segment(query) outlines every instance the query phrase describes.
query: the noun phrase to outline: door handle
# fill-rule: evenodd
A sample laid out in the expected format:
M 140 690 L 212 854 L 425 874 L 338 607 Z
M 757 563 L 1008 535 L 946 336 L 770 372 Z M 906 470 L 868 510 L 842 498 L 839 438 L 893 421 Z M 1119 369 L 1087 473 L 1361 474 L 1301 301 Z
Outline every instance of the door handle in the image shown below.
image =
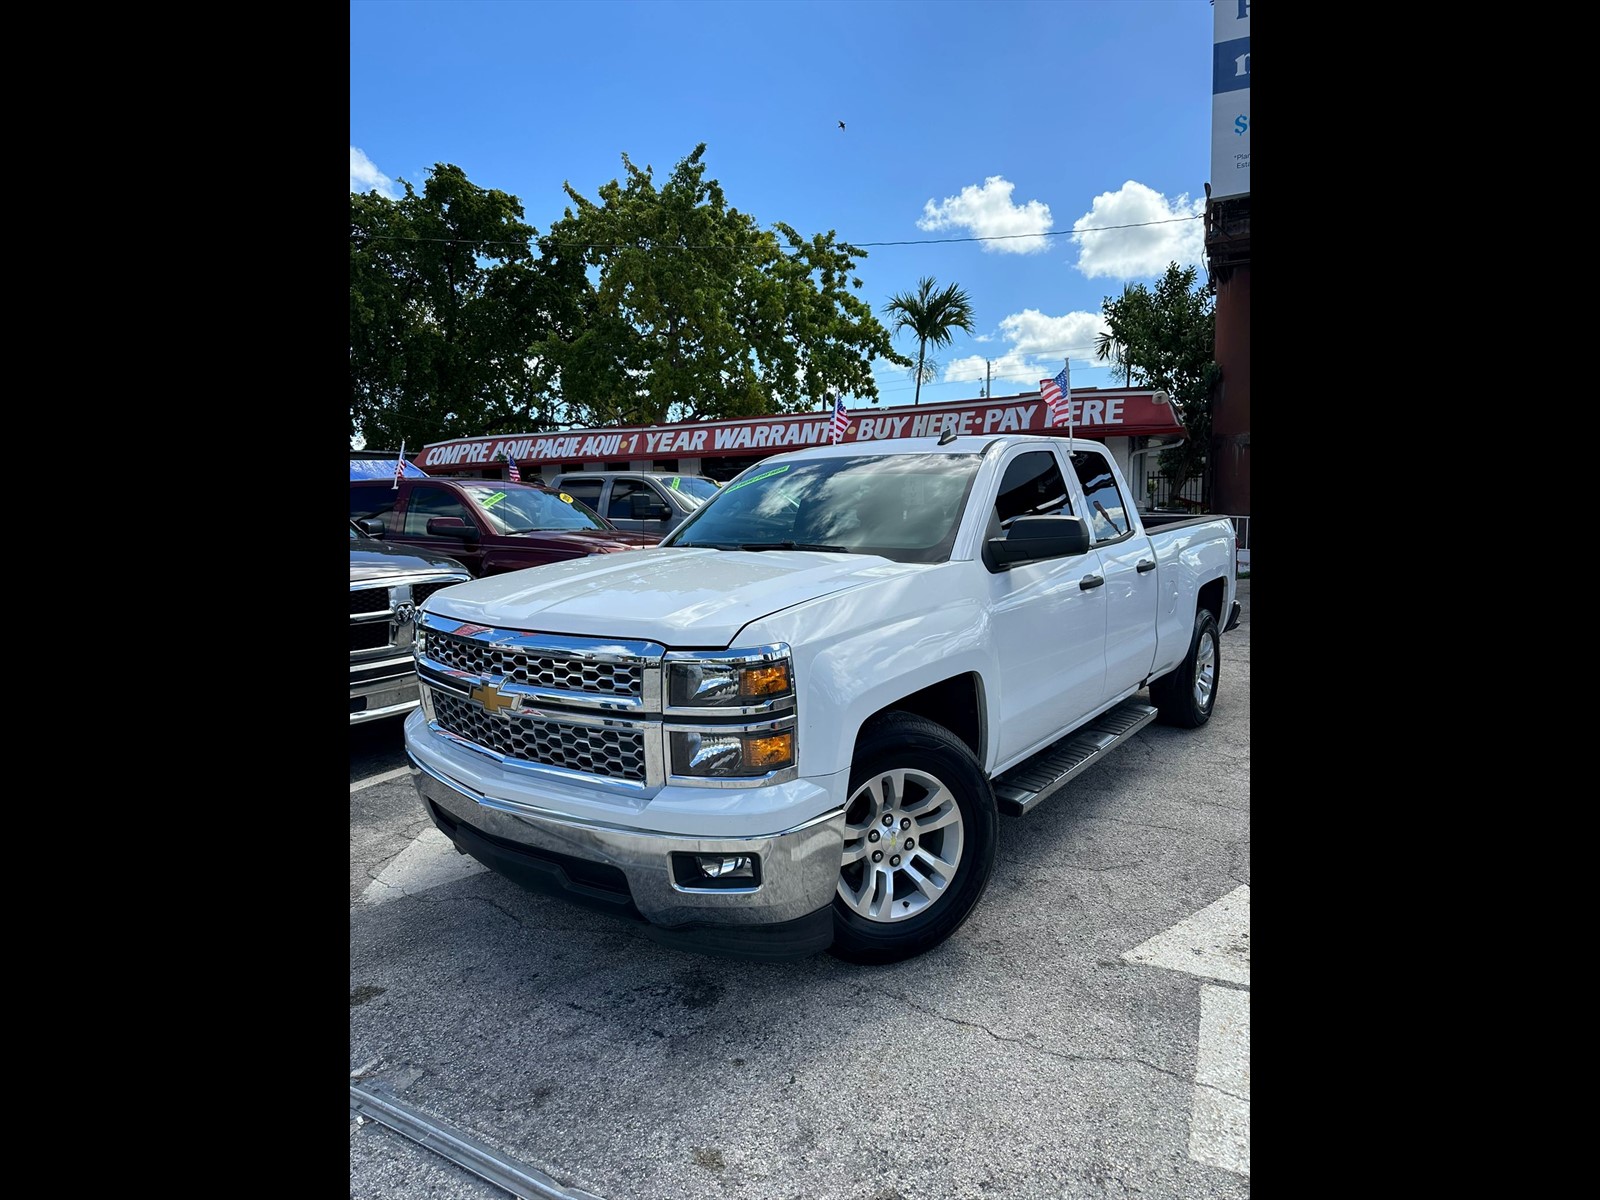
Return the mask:
M 1104 585 L 1104 579 L 1100 576 L 1091 574 L 1082 578 L 1079 583 L 1080 589 L 1086 591 Z
M 1149 560 L 1141 560 L 1137 565 L 1136 570 L 1140 573 L 1146 573 L 1156 568 L 1156 562 Z

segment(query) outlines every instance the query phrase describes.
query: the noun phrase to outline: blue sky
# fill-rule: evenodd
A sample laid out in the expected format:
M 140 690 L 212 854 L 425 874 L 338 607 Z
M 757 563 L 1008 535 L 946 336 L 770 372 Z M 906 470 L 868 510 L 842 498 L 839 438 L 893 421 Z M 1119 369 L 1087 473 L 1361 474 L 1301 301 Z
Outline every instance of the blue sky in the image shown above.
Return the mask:
M 564 213 L 564 181 L 589 198 L 624 171 L 620 155 L 654 169 L 658 183 L 702 141 L 709 178 L 720 180 L 728 202 L 766 226 L 784 220 L 804 235 L 830 230 L 853 244 L 918 241 L 926 244 L 869 247 L 856 272 L 874 311 L 925 276 L 964 287 L 973 303 L 976 333 L 937 351 L 939 379 L 922 387 L 922 402 L 976 398 L 989 360 L 996 397 L 1032 390 L 1070 358 L 1073 387 L 1120 385 L 1121 379 L 1093 358 L 1103 301 L 1131 282 L 1151 282 L 1171 262 L 1201 264 L 1203 196 L 1210 160 L 1212 10 L 1208 0 L 721 0 L 494 0 L 352 0 L 350 43 L 351 190 L 400 195 L 400 178 L 421 189 L 434 163 L 458 165 L 475 185 L 512 192 L 541 234 Z M 874 371 L 885 407 L 913 402 L 908 370 L 879 362 Z M 896 348 L 915 356 L 913 339 L 902 332 Z

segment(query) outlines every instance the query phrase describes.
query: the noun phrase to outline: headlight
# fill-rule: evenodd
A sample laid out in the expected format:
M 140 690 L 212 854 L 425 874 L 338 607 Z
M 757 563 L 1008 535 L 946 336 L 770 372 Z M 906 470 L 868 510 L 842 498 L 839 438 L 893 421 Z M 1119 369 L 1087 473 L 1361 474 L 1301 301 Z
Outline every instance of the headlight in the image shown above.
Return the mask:
M 777 644 L 763 647 L 709 652 L 673 652 L 666 656 L 666 706 L 668 713 L 696 713 L 708 715 L 773 713 L 793 709 L 794 683 L 789 646 Z
M 746 781 L 761 779 L 796 766 L 796 741 L 792 718 L 780 722 L 751 727 L 678 728 L 667 731 L 672 775 L 689 780 L 731 780 Z
M 413 655 L 413 669 L 418 672 L 419 701 L 426 720 L 431 723 L 436 721 L 435 708 L 432 691 L 428 684 L 421 676 L 419 668 L 426 655 L 426 646 L 427 634 L 422 622 L 423 613 L 420 608 L 415 612 L 412 623 L 413 639 L 412 645 Z

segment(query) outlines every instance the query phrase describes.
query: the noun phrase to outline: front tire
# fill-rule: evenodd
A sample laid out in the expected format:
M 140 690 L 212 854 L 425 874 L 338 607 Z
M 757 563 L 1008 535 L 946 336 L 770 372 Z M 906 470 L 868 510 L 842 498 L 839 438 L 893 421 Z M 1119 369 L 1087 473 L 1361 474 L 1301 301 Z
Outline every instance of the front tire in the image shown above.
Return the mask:
M 848 961 L 871 964 L 895 962 L 924 953 L 948 939 L 972 911 L 986 887 L 993 866 L 998 820 L 992 789 L 970 749 L 944 727 L 910 713 L 892 712 L 866 726 L 858 743 L 846 808 L 845 847 L 833 906 L 835 938 L 830 952 Z
M 1190 646 L 1183 663 L 1171 673 L 1151 682 L 1149 688 L 1152 702 L 1158 710 L 1158 719 L 1163 723 L 1185 728 L 1200 727 L 1210 719 L 1215 704 L 1220 667 L 1219 635 L 1216 619 L 1209 610 L 1203 609 L 1197 613 Z

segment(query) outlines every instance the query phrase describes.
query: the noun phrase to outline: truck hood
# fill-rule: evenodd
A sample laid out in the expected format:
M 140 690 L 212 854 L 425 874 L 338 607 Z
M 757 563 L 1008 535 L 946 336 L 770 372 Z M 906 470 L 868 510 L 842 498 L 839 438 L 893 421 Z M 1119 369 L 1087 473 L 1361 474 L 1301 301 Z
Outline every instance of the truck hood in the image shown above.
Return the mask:
M 439 571 L 467 573 L 467 568 L 457 560 L 375 540 L 351 542 L 351 585 L 371 581 L 380 581 L 404 573 Z
M 535 530 L 527 532 L 501 535 L 501 545 L 516 548 L 526 547 L 536 550 L 559 550 L 584 554 L 607 553 L 653 546 L 660 541 L 659 535 L 619 530 Z
M 677 648 L 722 648 L 730 645 L 744 625 L 790 606 L 924 568 L 867 555 L 793 551 L 719 551 L 710 549 L 662 547 L 551 564 L 456 585 L 428 601 L 427 610 L 449 618 L 476 624 L 562 634 L 654 641 Z

